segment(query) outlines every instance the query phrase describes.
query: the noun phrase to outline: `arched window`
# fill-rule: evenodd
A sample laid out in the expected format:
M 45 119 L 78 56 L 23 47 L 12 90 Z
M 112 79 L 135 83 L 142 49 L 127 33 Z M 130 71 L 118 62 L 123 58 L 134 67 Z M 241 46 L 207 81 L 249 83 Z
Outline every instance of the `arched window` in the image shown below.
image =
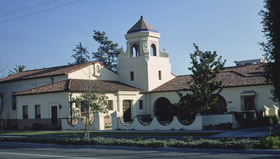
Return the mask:
M 151 46 L 150 52 L 151 50 L 151 56 L 157 56 L 156 51 L 156 47 L 153 43 Z
M 136 57 L 140 55 L 139 52 L 139 48 L 137 44 L 133 44 L 131 48 L 131 57 Z

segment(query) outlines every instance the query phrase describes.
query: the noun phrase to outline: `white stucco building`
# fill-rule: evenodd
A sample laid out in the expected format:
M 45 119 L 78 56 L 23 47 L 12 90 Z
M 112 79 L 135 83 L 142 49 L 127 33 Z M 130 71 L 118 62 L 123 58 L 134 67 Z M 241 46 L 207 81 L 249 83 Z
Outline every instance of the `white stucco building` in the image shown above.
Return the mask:
M 183 94 L 187 93 L 189 87 L 190 75 L 176 76 L 171 73 L 171 65 L 169 62 L 169 57 L 165 50 L 161 51 L 159 44 L 160 33 L 142 18 L 129 30 L 125 36 L 127 43 L 127 50 L 118 56 L 117 72 L 107 69 L 104 65 L 97 61 L 75 65 L 69 65 L 39 69 L 26 71 L 11 75 L 4 78 L 0 79 L 0 97 L 3 110 L 3 117 L 5 120 L 5 127 L 17 129 L 30 129 L 36 123 L 40 124 L 47 128 L 62 128 L 62 119 L 69 119 L 71 115 L 71 106 L 69 102 L 71 97 L 79 95 L 83 92 L 87 91 L 90 85 L 92 91 L 104 91 L 110 100 L 109 114 L 116 112 L 117 116 L 123 117 L 124 121 L 129 121 L 138 116 L 153 117 L 158 115 L 159 110 L 163 110 L 170 104 L 179 102 L 178 92 Z M 217 105 L 215 108 L 215 114 L 223 114 L 226 112 L 235 112 L 264 110 L 264 104 L 268 107 L 274 105 L 279 106 L 272 101 L 270 91 L 271 85 L 267 84 L 263 75 L 262 61 L 255 60 L 251 61 L 238 61 L 236 66 L 232 67 L 228 67 L 220 73 L 218 78 L 222 81 L 223 88 Z

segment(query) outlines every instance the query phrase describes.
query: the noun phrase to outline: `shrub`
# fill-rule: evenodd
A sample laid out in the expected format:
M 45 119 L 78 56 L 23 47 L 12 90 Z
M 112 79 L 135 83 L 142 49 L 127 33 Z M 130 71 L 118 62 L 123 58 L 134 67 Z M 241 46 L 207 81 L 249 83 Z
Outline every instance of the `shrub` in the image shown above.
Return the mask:
M 280 147 L 280 138 L 278 136 L 274 137 L 272 136 L 268 136 L 268 137 L 260 139 L 260 143 L 259 148 L 270 149 L 279 149 Z
M 231 142 L 235 141 L 235 138 L 231 137 L 227 137 L 223 138 L 220 138 L 219 141 L 224 142 Z
M 231 130 L 232 128 L 232 123 L 228 123 L 230 122 L 226 123 L 222 123 L 214 125 L 209 124 L 208 126 L 204 126 L 203 129 L 206 130 Z
M 194 141 L 193 137 L 191 136 L 187 136 L 189 135 L 183 137 L 183 141 L 187 142 L 191 142 Z
M 33 130 L 41 130 L 43 128 L 42 124 L 36 123 L 34 123 L 30 129 Z
M 244 119 L 241 121 L 240 122 L 242 126 L 242 128 L 247 128 L 259 126 L 265 126 L 270 125 L 277 124 L 279 120 L 278 116 L 266 116 L 264 117 L 260 117 L 257 119 L 251 120 L 253 119 Z
M 280 149 L 280 137 L 273 137 L 271 136 L 257 140 L 245 139 L 240 140 L 236 140 L 232 137 L 222 138 L 218 140 L 204 139 L 196 140 L 192 140 L 190 136 L 186 136 L 186 141 L 173 139 L 166 140 L 162 140 L 150 139 L 144 140 L 140 137 L 132 140 L 130 139 L 120 139 L 112 138 L 96 137 L 89 139 L 73 138 L 67 139 L 61 138 L 52 138 L 48 137 L 44 138 L 29 137 L 19 138 L 8 138 L 0 139 L 0 142 L 21 142 L 44 143 L 51 143 L 63 145 L 70 145 L 68 144 L 77 145 L 100 145 L 123 146 L 128 146 L 151 147 L 155 148 L 162 147 L 169 147 L 192 148 L 211 148 L 234 149 L 252 149 L 256 148 L 267 149 Z
M 135 141 L 139 141 L 143 140 L 143 137 L 138 137 L 133 140 Z

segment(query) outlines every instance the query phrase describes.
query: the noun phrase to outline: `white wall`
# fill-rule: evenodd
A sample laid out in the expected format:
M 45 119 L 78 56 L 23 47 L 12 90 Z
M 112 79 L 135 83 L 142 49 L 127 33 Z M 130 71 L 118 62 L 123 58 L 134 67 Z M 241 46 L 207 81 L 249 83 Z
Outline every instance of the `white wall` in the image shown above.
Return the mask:
M 268 85 L 259 85 L 261 86 L 256 86 L 236 87 L 224 88 L 220 94 L 226 101 L 227 105 L 227 111 L 230 112 L 241 111 L 241 93 L 244 91 L 252 90 L 256 92 L 255 100 L 255 104 L 257 111 L 259 108 L 260 110 L 263 105 L 270 106 L 275 105 L 279 107 L 279 103 L 273 102 L 272 98 L 272 94 L 270 92 L 272 86 Z M 158 98 L 163 97 L 167 98 L 171 103 L 178 103 L 180 99 L 177 93 L 173 91 L 171 92 L 163 92 L 151 93 L 150 96 L 150 102 L 151 114 L 155 115 L 154 114 L 154 106 L 155 102 Z M 179 92 L 185 94 L 188 92 L 186 91 L 181 91 Z
M 169 62 L 169 58 L 165 57 L 158 57 L 150 56 L 148 62 L 148 90 L 150 91 L 167 82 L 174 78 L 176 77 L 171 73 L 171 66 Z M 158 71 L 161 71 L 161 79 L 160 81 L 159 76 Z
M 39 87 L 52 83 L 52 80 L 54 83 L 59 81 L 66 80 L 67 78 L 67 76 L 61 75 L 62 76 L 47 77 L 39 78 L 24 80 L 16 81 L 12 82 L 0 83 L 0 93 L 3 93 L 4 99 L 4 110 L 3 115 L 4 113 L 4 119 L 17 119 L 17 112 L 16 110 L 12 110 L 12 93 L 14 92 L 18 92 Z
M 279 104 L 272 101 L 274 100 L 270 99 L 272 98 L 272 94 L 270 92 L 272 86 L 268 85 L 262 85 L 260 86 L 256 86 L 238 87 L 224 88 L 221 93 L 221 97 L 222 95 L 225 99 L 227 103 L 227 110 L 228 112 L 235 111 L 241 111 L 241 100 L 240 98 L 243 91 L 253 90 L 256 94 L 255 99 L 255 103 L 256 109 L 262 108 L 260 107 L 263 105 L 269 106 L 271 105 L 275 105 L 279 106 Z
M 119 59 L 118 70 L 118 80 L 123 83 L 145 90 L 148 90 L 148 74 L 147 63 L 144 56 L 140 57 L 131 58 L 127 59 Z M 134 72 L 134 79 L 132 82 L 130 76 L 130 72 Z
M 171 66 L 169 62 L 169 57 L 160 57 L 159 41 L 160 33 L 151 32 L 145 31 L 147 32 L 138 32 L 125 35 L 127 42 L 127 51 L 119 55 L 118 62 L 118 66 L 117 66 L 119 77 L 119 81 L 138 88 L 142 89 L 146 91 L 150 91 L 161 85 L 166 82 L 174 78 L 171 72 Z M 139 46 L 139 50 L 140 56 L 136 57 L 131 57 L 131 48 L 134 43 L 137 43 Z M 153 43 L 156 47 L 157 56 L 151 56 L 151 46 Z M 132 82 L 130 76 L 130 72 L 134 72 L 134 79 Z M 160 81 L 159 78 L 158 71 L 161 71 L 161 75 L 162 79 Z
M 88 79 L 90 78 L 92 80 L 106 80 L 117 81 L 118 79 L 118 75 L 110 70 L 109 70 L 98 63 L 96 63 L 94 64 L 74 72 L 68 74 L 68 79 Z M 101 70 L 97 70 L 97 64 L 100 69 Z M 99 75 L 100 73 L 100 77 Z
M 23 115 L 22 108 L 24 105 L 28 105 L 28 119 L 35 119 L 35 105 L 40 105 L 41 107 L 41 117 L 42 119 L 47 118 L 51 118 L 51 106 L 58 106 L 58 118 L 68 118 L 69 116 L 69 109 L 68 96 L 68 92 L 64 92 L 60 93 L 52 93 L 46 94 L 32 95 L 18 96 L 18 108 L 17 110 L 18 114 L 17 118 L 19 119 L 23 119 Z M 61 105 L 61 109 L 60 110 L 59 105 Z
M 138 114 L 146 114 L 148 111 L 148 105 L 145 103 L 144 102 L 143 109 L 141 110 L 139 110 L 139 100 L 141 99 L 145 102 L 146 100 L 146 95 L 144 94 L 140 94 L 139 92 L 125 91 L 118 91 L 120 92 L 112 93 L 106 93 L 106 95 L 108 98 L 108 100 L 113 100 L 113 110 L 109 110 L 108 113 L 109 114 L 113 113 L 113 112 L 117 111 L 121 114 L 123 114 L 123 101 L 126 100 L 131 100 L 132 102 L 131 112 L 132 118 Z M 72 98 L 74 98 L 82 94 L 80 93 L 73 93 L 72 96 Z
M 122 114 L 123 114 L 123 101 L 126 100 L 130 100 L 132 101 L 131 112 L 131 118 L 132 118 L 136 116 L 137 116 L 139 109 L 139 99 L 142 98 L 140 99 L 145 99 L 145 96 L 143 94 L 139 94 L 139 92 L 131 92 L 125 91 L 121 91 L 118 93 L 119 95 L 118 99 L 119 98 L 118 102 L 120 103 L 118 103 L 120 110 L 119 108 L 119 113 Z M 139 114 L 141 113 L 145 113 L 147 108 L 147 107 L 144 106 L 144 109 L 139 112 Z

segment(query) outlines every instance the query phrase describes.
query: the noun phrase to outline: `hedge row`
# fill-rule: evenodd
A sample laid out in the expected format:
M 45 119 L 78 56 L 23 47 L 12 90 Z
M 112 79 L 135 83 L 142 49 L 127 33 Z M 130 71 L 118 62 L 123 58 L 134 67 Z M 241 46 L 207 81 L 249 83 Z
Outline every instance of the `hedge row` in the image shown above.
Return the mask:
M 143 140 L 142 138 L 130 139 L 118 139 L 114 138 L 96 137 L 90 139 L 72 138 L 68 139 L 58 138 L 38 138 L 34 137 L 14 138 L 5 138 L 0 141 L 3 142 L 18 142 L 41 143 L 51 143 L 63 145 L 99 145 L 122 146 L 128 146 L 151 147 L 155 147 L 153 148 L 162 147 L 167 147 L 190 148 L 205 148 L 238 149 L 280 149 L 280 138 L 278 137 L 268 136 L 268 137 L 257 140 L 246 139 L 236 140 L 233 138 L 222 138 L 218 140 L 206 139 L 194 140 L 190 137 L 186 137 L 182 140 L 171 139 L 167 140 L 163 140 L 151 139 Z

